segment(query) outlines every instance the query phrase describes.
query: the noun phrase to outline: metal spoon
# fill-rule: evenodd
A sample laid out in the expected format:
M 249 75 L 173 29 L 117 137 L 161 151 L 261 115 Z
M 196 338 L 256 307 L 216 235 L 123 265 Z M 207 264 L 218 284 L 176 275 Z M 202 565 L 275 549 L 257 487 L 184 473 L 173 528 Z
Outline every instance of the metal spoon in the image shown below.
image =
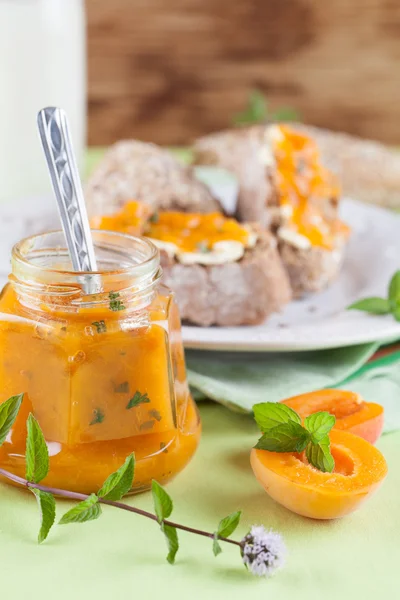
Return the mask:
M 45 154 L 54 192 L 56 197 L 63 230 L 65 235 L 72 264 L 75 271 L 80 272 L 90 272 L 97 271 L 96 258 L 80 179 L 71 139 L 67 117 L 65 111 L 56 107 L 48 107 L 39 111 L 37 120 L 40 137 Z M 83 286 L 85 293 L 90 294 L 98 293 L 101 289 L 99 276 L 84 274 L 83 279 Z

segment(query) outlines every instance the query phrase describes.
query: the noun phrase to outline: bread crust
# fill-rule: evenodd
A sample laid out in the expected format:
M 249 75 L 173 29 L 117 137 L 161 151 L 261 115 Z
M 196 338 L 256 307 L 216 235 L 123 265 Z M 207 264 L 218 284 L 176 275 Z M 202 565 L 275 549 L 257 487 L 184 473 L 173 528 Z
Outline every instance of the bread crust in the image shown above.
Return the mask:
M 288 277 L 283 267 L 276 245 L 276 240 L 271 234 L 262 232 L 254 248 L 248 249 L 240 261 L 220 265 L 206 266 L 198 264 L 192 265 L 182 265 L 174 258 L 169 257 L 165 252 L 161 252 L 161 262 L 163 269 L 163 282 L 175 292 L 182 320 L 200 326 L 208 326 L 212 325 L 225 326 L 254 325 L 262 322 L 274 312 L 278 311 L 291 300 L 292 296 Z
M 336 240 L 334 248 L 330 250 L 319 247 L 312 247 L 308 249 L 300 249 L 282 241 L 279 242 L 279 251 L 284 266 L 288 274 L 294 298 L 299 298 L 307 294 L 313 293 L 321 291 L 334 281 L 340 272 L 343 263 L 346 245 L 346 241 L 343 236 L 339 236 Z
M 212 194 L 208 187 L 196 179 L 192 168 L 183 165 L 169 152 L 153 144 L 132 140 L 118 142 L 111 146 L 87 183 L 85 190 L 86 203 L 90 217 L 116 212 L 128 201 L 137 200 L 148 204 L 156 210 L 173 210 L 206 213 L 222 210 L 220 203 Z

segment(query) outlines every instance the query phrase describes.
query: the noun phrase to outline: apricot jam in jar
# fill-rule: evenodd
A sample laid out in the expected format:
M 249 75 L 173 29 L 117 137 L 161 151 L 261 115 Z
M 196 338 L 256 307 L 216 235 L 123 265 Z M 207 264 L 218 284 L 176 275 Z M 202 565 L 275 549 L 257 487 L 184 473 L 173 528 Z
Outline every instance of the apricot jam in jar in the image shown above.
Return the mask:
M 26 419 L 33 412 L 43 430 L 50 456 L 50 471 L 43 483 L 48 486 L 89 493 L 97 491 L 108 475 L 122 465 L 128 454 L 135 452 L 136 464 L 133 492 L 148 489 L 152 479 L 164 483 L 184 468 L 196 450 L 201 432 L 199 415 L 188 389 L 178 310 L 172 293 L 160 284 L 159 252 L 149 240 L 106 231 L 92 231 L 99 271 L 93 275 L 73 272 L 62 232 L 54 232 L 25 239 L 14 247 L 12 253 L 12 273 L 0 297 L 1 403 L 11 396 L 24 392 L 24 399 L 18 417 L 0 452 L 0 465 L 17 475 L 25 476 Z M 101 293 L 88 295 L 85 291 L 88 278 L 96 278 Z

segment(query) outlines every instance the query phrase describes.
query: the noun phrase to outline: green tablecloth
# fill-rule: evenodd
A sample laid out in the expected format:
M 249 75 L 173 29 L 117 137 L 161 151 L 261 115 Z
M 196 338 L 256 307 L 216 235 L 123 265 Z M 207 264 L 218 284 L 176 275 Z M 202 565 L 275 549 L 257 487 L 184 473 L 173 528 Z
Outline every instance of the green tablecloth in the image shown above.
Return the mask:
M 157 526 L 145 519 L 106 506 L 100 520 L 79 525 L 56 526 L 43 546 L 36 545 L 38 518 L 35 500 L 28 494 L 4 485 L 0 485 L 0 543 L 1 587 L 3 596 L 20 598 L 121 600 L 126 598 L 195 600 L 221 598 L 232 600 L 245 598 L 283 600 L 349 600 L 399 597 L 400 527 L 400 468 L 400 433 L 387 434 L 378 444 L 388 460 L 389 474 L 380 491 L 356 513 L 336 522 L 316 522 L 294 515 L 271 500 L 254 478 L 249 463 L 249 450 L 257 438 L 256 426 L 250 417 L 233 413 L 220 406 L 206 403 L 200 407 L 205 431 L 198 452 L 190 465 L 168 488 L 175 502 L 174 519 L 195 526 L 214 530 L 219 518 L 238 508 L 243 508 L 243 519 L 238 531 L 240 538 L 254 522 L 273 528 L 283 533 L 289 551 L 287 566 L 270 580 L 256 579 L 245 571 L 236 548 L 228 545 L 217 559 L 213 557 L 210 541 L 188 534 L 180 533 L 181 547 L 174 567 L 165 562 L 165 542 Z M 152 509 L 151 497 L 148 493 L 128 500 L 139 507 Z M 63 501 L 57 516 L 69 506 Z

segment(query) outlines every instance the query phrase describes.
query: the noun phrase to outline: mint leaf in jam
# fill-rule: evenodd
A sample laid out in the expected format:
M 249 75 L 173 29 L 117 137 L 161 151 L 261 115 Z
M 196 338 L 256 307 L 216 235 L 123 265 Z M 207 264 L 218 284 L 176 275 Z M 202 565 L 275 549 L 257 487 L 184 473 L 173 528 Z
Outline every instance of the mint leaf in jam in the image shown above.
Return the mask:
M 149 420 L 140 424 L 139 429 L 141 431 L 147 431 L 152 429 L 155 423 L 155 420 Z
M 267 402 L 263 403 L 260 403 L 253 406 L 254 417 L 261 431 L 265 432 L 279 425 L 291 422 L 301 424 L 301 419 L 297 413 L 292 409 L 284 404 L 271 402 Z
M 98 498 L 96 494 L 92 494 L 87 498 L 81 502 L 65 513 L 59 522 L 60 524 L 79 523 L 97 519 L 101 514 L 101 507 L 98 501 Z
M 335 464 L 334 459 L 331 453 L 330 448 L 330 440 L 328 435 L 324 436 L 317 444 L 309 443 L 306 449 L 306 456 L 309 463 L 317 469 L 323 472 L 332 472 L 334 468 Z
M 167 446 L 164 442 L 160 442 L 160 450 L 165 453 L 168 453 L 168 450 Z
M 134 395 L 129 401 L 126 407 L 128 409 L 134 408 L 135 407 L 141 404 L 148 403 L 150 403 L 150 399 L 147 394 L 147 393 L 142 394 L 138 391 L 136 391 Z
M 134 476 L 135 459 L 134 454 L 130 454 L 126 459 L 123 465 L 115 472 L 108 477 L 99 491 L 97 495 L 99 497 L 107 500 L 118 501 L 131 490 L 133 482 Z
M 28 482 L 38 483 L 44 479 L 47 475 L 49 470 L 49 459 L 48 450 L 43 433 L 38 422 L 32 414 L 30 414 L 27 420 L 26 460 L 26 478 Z
M 56 507 L 54 496 L 48 492 L 33 488 L 29 488 L 30 490 L 35 496 L 37 500 L 40 512 L 40 517 L 41 523 L 38 538 L 38 543 L 42 543 L 47 537 L 49 532 L 55 521 Z
M 107 332 L 107 328 L 104 320 L 102 320 L 98 321 L 92 322 L 92 325 L 96 327 L 97 331 L 97 333 L 103 333 Z
M 218 526 L 217 533 L 218 536 L 228 538 L 236 529 L 239 524 L 240 519 L 241 515 L 241 511 L 237 511 L 227 516 L 221 520 Z
M 89 425 L 94 425 L 100 423 L 102 423 L 104 420 L 105 416 L 103 412 L 100 408 L 96 408 L 98 409 L 94 409 L 93 412 L 94 416 Z
M 21 405 L 23 398 L 23 394 L 19 394 L 11 397 L 0 405 L 0 446 L 3 444 L 10 430 L 14 423 Z
M 149 416 L 153 417 L 157 422 L 161 421 L 162 417 L 159 411 L 155 409 L 153 409 L 148 412 Z
M 324 438 L 325 438 L 335 424 L 336 420 L 336 417 L 325 411 L 321 411 L 310 415 L 304 420 L 304 425 L 307 430 L 311 435 L 311 443 L 317 444 Z
M 171 515 L 173 508 L 173 503 L 171 498 L 165 490 L 157 481 L 153 480 L 152 483 L 152 493 L 155 512 L 157 519 L 160 524 Z
M 161 528 L 164 534 L 166 539 L 169 552 L 168 551 L 167 560 L 170 564 L 174 564 L 176 555 L 179 548 L 179 545 L 177 531 L 175 527 L 162 523 Z
M 120 294 L 117 292 L 110 291 L 109 294 L 109 301 L 110 299 L 109 306 L 110 310 L 115 311 L 125 310 L 126 307 L 125 307 L 120 299 Z
M 383 298 L 377 297 L 370 297 L 358 301 L 348 306 L 348 310 L 357 310 L 377 315 L 384 315 L 390 313 L 390 305 L 388 300 Z
M 125 381 L 121 383 L 116 385 L 114 383 L 114 392 L 117 393 L 129 393 L 130 389 L 129 382 L 127 381 Z

